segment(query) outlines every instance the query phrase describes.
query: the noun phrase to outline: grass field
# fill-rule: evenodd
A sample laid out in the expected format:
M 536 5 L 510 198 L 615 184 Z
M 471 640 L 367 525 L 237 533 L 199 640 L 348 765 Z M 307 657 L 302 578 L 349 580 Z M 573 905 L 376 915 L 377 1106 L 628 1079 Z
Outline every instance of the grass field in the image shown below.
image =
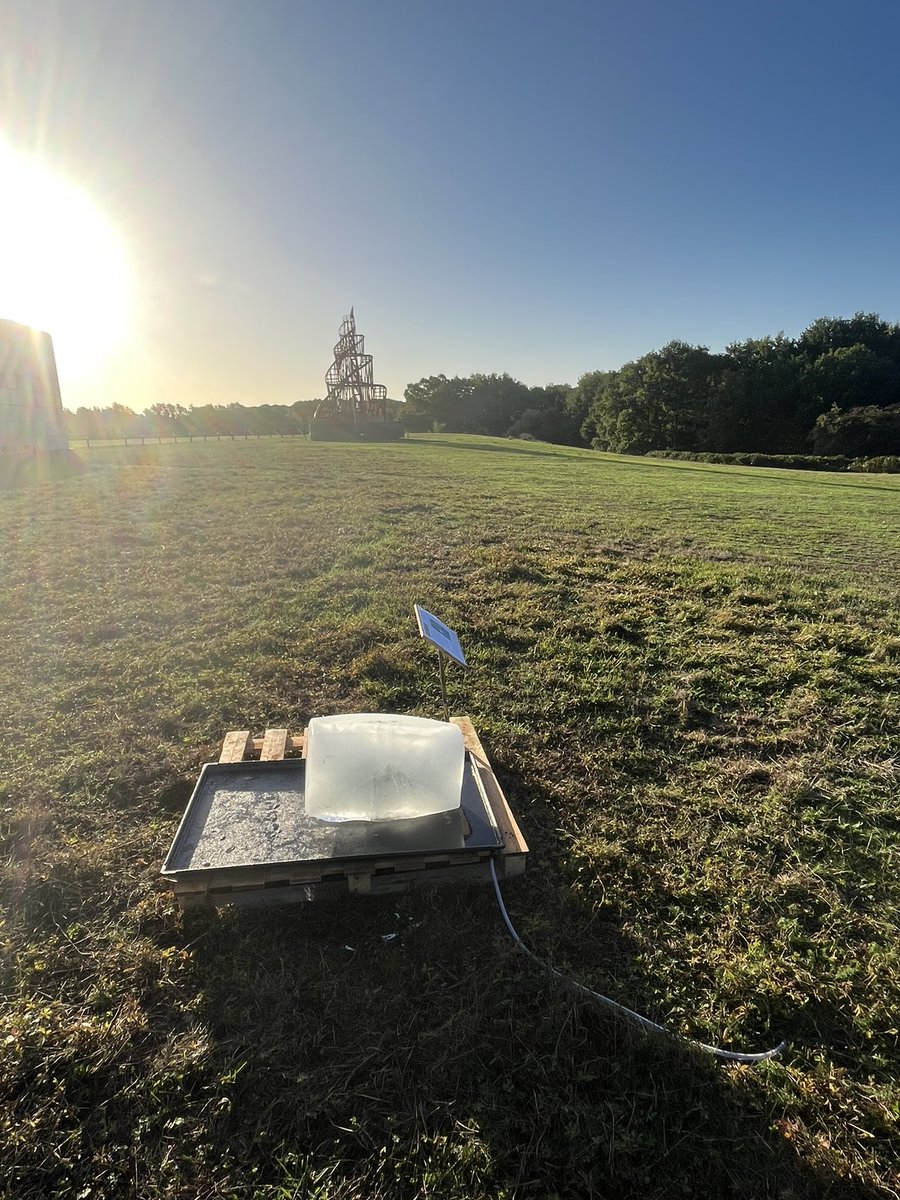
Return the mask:
M 297 439 L 90 450 L 82 475 L 0 494 L 0 835 L 2 842 L 0 1085 L 0 1193 L 16 1200 L 50 1197 L 400 1198 L 771 1196 L 899 1196 L 900 632 L 897 627 L 900 477 L 805 474 L 624 458 L 528 443 L 432 436 L 384 446 L 308 444 Z M 790 1039 L 784 1058 L 755 1068 L 723 1065 L 671 1041 L 643 1036 L 541 973 L 507 939 L 490 888 L 430 890 L 399 897 L 330 900 L 289 910 L 182 915 L 157 873 L 197 774 L 227 728 L 299 727 L 312 714 L 368 709 L 439 715 L 434 660 L 415 634 L 413 602 L 430 607 L 461 632 L 471 670 L 450 674 L 451 708 L 472 716 L 532 848 L 527 876 L 505 887 L 509 912 L 528 945 L 563 971 L 690 1036 L 752 1051 Z

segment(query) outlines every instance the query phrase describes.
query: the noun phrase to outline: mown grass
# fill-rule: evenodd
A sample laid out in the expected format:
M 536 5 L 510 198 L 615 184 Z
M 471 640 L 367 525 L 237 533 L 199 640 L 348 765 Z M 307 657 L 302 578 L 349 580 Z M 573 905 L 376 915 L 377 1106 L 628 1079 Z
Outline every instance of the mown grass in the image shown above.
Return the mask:
M 256 441 L 90 451 L 82 475 L 0 493 L 0 835 L 3 845 L 0 1185 L 8 1197 L 443 1197 L 897 1196 L 898 1132 L 900 637 L 896 624 L 900 481 L 629 459 L 486 439 L 422 437 L 391 447 Z M 582 981 L 699 1039 L 752 1049 L 791 1039 L 784 1059 L 755 1068 L 731 1066 L 633 1031 L 536 971 L 506 939 L 489 889 L 425 891 L 410 896 L 321 902 L 300 909 L 181 915 L 157 872 L 196 776 L 228 727 L 298 726 L 315 713 L 379 709 L 437 714 L 437 677 L 410 615 L 418 600 L 460 629 L 472 668 L 450 676 L 452 706 L 473 716 L 533 848 L 527 877 L 506 887 L 512 917 L 533 949 Z

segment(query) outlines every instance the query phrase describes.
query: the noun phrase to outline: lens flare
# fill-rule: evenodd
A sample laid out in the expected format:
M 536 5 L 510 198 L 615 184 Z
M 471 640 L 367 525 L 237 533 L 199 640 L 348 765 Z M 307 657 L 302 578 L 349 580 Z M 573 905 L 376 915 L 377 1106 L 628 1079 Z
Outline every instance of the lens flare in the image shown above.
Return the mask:
M 125 340 L 131 321 L 131 283 L 128 257 L 115 229 L 86 193 L 35 160 L 12 150 L 0 138 L 0 316 L 48 331 L 53 337 L 60 374 L 65 379 L 77 379 L 92 371 Z

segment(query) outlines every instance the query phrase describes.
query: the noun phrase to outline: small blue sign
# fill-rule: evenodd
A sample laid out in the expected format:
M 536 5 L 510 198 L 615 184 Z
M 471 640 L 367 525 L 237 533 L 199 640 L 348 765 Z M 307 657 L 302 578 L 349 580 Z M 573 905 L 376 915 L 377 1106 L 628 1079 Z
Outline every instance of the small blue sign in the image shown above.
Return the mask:
M 421 636 L 462 666 L 466 666 L 466 660 L 456 633 L 431 613 L 416 604 L 415 613 Z

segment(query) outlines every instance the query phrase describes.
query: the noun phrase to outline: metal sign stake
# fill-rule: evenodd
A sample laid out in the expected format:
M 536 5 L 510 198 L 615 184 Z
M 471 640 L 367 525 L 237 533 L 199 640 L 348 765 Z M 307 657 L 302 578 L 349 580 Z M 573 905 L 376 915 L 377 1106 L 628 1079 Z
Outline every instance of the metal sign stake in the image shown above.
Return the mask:
M 449 721 L 449 711 L 447 701 L 444 656 L 448 656 L 464 668 L 467 664 L 457 634 L 448 626 L 438 618 L 417 604 L 414 608 L 420 635 L 435 646 L 438 654 L 441 694 L 445 721 Z
M 445 721 L 449 722 L 449 716 L 446 692 L 446 684 L 444 662 L 444 654 L 437 648 L 437 654 L 439 663 L 440 673 L 441 694 L 442 698 Z

